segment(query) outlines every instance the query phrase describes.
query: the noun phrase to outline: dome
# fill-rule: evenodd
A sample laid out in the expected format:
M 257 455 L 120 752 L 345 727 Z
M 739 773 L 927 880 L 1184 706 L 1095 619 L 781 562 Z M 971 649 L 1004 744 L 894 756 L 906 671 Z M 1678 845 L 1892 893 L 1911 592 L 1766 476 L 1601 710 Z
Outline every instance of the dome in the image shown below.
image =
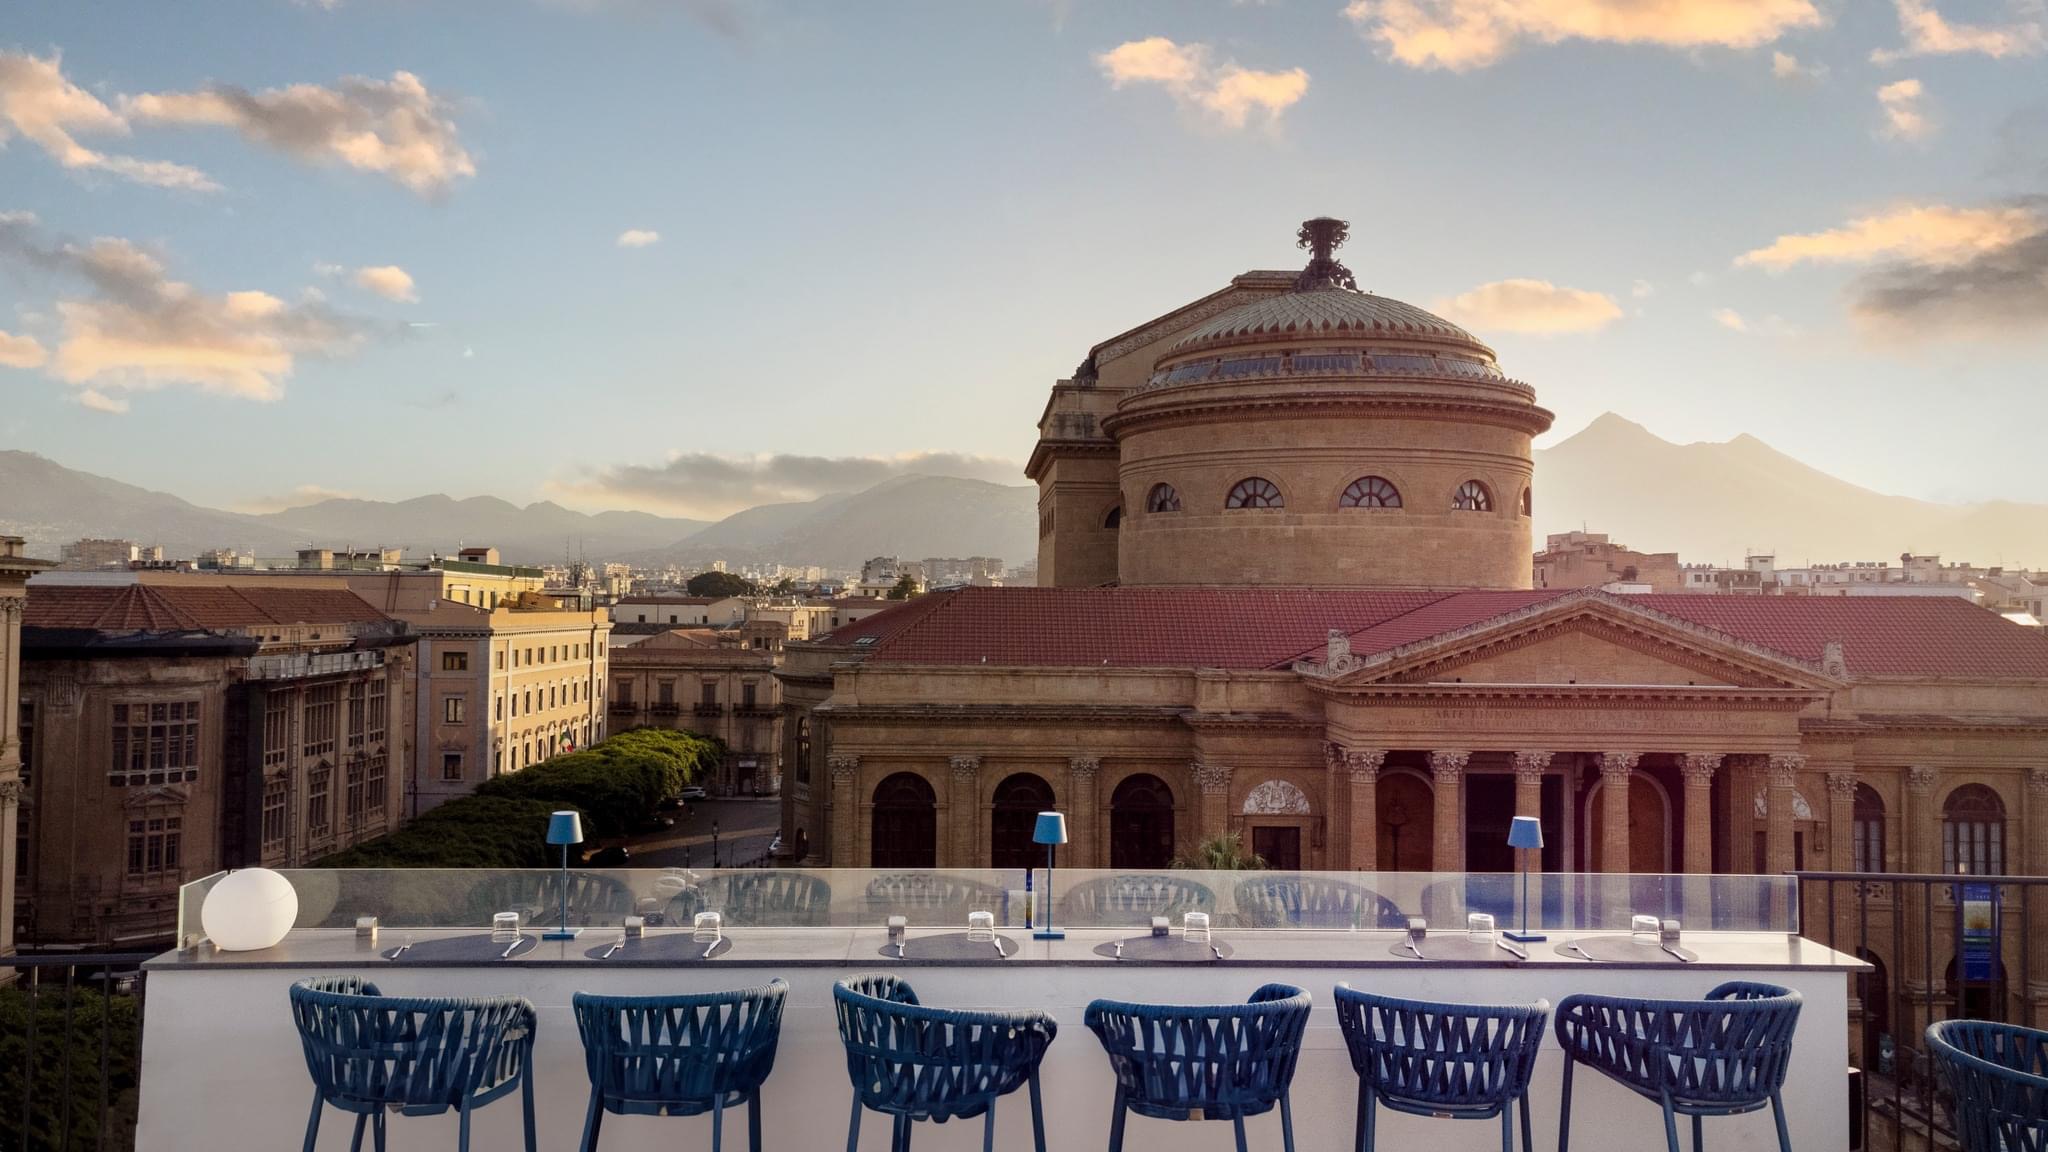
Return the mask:
M 1453 341 L 1492 353 L 1467 330 L 1424 310 L 1401 301 L 1336 286 L 1320 286 L 1313 289 L 1289 291 L 1247 303 L 1219 315 L 1193 329 L 1173 346 L 1169 355 L 1239 340 L 1300 334 L 1353 334 L 1407 336 Z

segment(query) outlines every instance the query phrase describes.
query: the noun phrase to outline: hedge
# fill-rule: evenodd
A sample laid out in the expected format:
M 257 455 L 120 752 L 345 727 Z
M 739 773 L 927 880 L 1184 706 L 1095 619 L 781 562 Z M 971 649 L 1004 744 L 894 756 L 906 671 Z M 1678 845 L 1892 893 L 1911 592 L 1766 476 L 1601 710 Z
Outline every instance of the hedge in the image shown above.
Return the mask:
M 81 987 L 68 993 L 47 986 L 33 998 L 19 983 L 0 989 L 0 1099 L 7 1113 L 0 1121 L 0 1149 L 73 1149 L 79 1152 L 126 1152 L 133 1147 L 138 1092 L 139 1024 L 136 998 L 123 993 L 104 998 L 99 990 Z M 31 1012 L 36 1022 L 28 1139 L 19 1130 L 24 1071 L 29 1069 L 28 1035 Z M 107 1140 L 100 1140 L 101 1102 L 100 1052 L 103 1032 L 107 1048 Z

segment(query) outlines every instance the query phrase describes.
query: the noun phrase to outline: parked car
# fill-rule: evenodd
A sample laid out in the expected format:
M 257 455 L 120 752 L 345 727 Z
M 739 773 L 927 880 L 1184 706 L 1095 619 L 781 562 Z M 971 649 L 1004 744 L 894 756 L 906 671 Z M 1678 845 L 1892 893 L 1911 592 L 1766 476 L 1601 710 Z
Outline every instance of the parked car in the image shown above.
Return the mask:
M 705 788 L 693 785 L 682 788 L 679 794 L 679 799 L 686 802 L 691 801 L 700 801 L 708 799 L 708 794 Z

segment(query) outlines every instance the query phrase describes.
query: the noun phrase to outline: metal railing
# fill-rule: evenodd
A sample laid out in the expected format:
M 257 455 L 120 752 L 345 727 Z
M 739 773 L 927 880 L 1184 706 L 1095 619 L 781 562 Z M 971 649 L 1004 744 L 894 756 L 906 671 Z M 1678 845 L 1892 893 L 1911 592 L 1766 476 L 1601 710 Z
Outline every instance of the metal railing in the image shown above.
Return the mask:
M 1798 871 L 1800 935 L 1871 962 L 1874 970 L 1857 974 L 1851 987 L 1850 1062 L 1863 1071 L 1863 1110 L 1852 1122 L 1853 1147 L 1895 1152 L 1956 1148 L 1950 1108 L 1923 1047 L 1928 1024 L 1961 1016 L 2041 1027 L 2048 1007 L 2029 998 L 2037 978 L 2034 930 L 2048 930 L 2048 877 Z
M 144 976 L 141 966 L 154 952 L 76 953 L 0 957 L 0 1045 L 0 1152 L 124 1152 L 133 1148 L 139 1090 Z

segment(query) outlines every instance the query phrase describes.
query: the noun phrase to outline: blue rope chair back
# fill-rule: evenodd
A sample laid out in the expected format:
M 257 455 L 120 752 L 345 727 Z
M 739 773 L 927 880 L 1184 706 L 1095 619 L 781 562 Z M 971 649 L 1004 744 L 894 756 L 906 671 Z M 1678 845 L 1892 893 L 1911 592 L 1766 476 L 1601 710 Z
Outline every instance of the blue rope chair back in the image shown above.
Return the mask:
M 929 872 L 903 872 L 880 875 L 871 880 L 864 895 L 870 917 L 922 912 L 943 923 L 963 923 L 967 912 L 975 910 L 998 911 L 1005 894 L 994 885 L 968 877 Z
M 1057 1024 L 1048 1014 L 1036 1011 L 964 1011 L 921 1006 L 908 983 L 890 974 L 870 973 L 851 976 L 834 985 L 834 1001 L 850 1079 L 861 1106 L 888 1114 L 938 1121 L 982 1115 L 1000 1097 L 1018 1089 L 1033 1074 L 1056 1036 Z
M 1525 1006 L 1434 1003 L 1379 996 L 1357 991 L 1340 982 L 1335 990 L 1337 1016 L 1355 1072 L 1392 1107 L 1411 1112 L 1491 1115 L 1527 1090 L 1550 1011 L 1546 1000 Z
M 1287 1090 L 1294 1073 L 1311 1004 L 1307 990 L 1283 984 L 1268 984 L 1255 991 L 1246 1005 L 1176 1006 L 1097 1000 L 1087 1005 L 1085 1023 L 1102 1043 L 1128 1107 L 1139 1114 L 1162 1119 L 1187 1119 L 1195 1110 L 1205 1119 L 1228 1119 L 1268 1112 Z
M 1246 926 L 1268 928 L 1295 926 L 1324 928 L 1377 927 L 1406 927 L 1407 917 L 1394 902 L 1364 886 L 1322 877 L 1274 875 L 1269 874 L 1239 881 L 1234 892 L 1239 916 Z
M 688 925 L 697 911 L 721 911 L 727 926 L 772 927 L 801 927 L 824 926 L 830 922 L 831 887 L 824 879 L 804 872 L 748 870 L 713 876 L 695 887 L 679 890 L 668 902 L 663 913 L 670 924 Z
M 1204 885 L 1174 876 L 1146 874 L 1120 874 L 1087 880 L 1071 887 L 1061 899 L 1061 919 L 1075 927 L 1145 923 L 1150 917 L 1162 915 L 1177 919 L 1189 911 L 1215 912 L 1215 894 Z
M 2048 1152 L 2048 1031 L 1974 1020 L 1948 1020 L 1930 1025 L 1925 1036 L 1940 1080 L 1952 1096 L 1956 1132 L 1963 1152 Z
M 414 999 L 381 996 L 376 986 L 355 977 L 323 977 L 299 981 L 290 988 L 290 1001 L 310 1074 L 322 1099 L 337 1108 L 363 1115 L 389 1107 L 408 1115 L 429 1115 L 490 1102 L 517 1086 L 531 1061 L 536 1016 L 530 1002 L 516 997 L 477 999 Z
M 1647 1000 L 1585 995 L 1566 996 L 1558 1005 L 1554 1027 L 1558 1040 L 1572 1059 L 1589 1065 L 1644 1096 L 1657 1100 L 1667 1093 L 1680 1111 L 1725 1114 L 1762 1108 L 1783 1085 L 1789 1066 L 1802 997 L 1794 990 L 1759 983 L 1729 982 L 1712 989 L 1702 1001 Z
M 545 923 L 559 918 L 564 881 L 561 871 L 518 870 L 495 873 L 473 890 L 469 903 L 474 918 L 485 924 L 495 912 L 520 911 L 523 919 Z M 635 898 L 630 888 L 615 877 L 584 871 L 571 871 L 568 875 L 568 907 L 573 923 L 617 922 L 622 916 L 635 913 Z
M 777 978 L 765 986 L 737 991 L 690 995 L 634 997 L 575 994 L 572 1001 L 592 1086 L 609 1109 L 626 1114 L 696 1114 L 720 1100 L 733 1105 L 759 1088 L 773 1069 L 787 989 L 787 983 Z

